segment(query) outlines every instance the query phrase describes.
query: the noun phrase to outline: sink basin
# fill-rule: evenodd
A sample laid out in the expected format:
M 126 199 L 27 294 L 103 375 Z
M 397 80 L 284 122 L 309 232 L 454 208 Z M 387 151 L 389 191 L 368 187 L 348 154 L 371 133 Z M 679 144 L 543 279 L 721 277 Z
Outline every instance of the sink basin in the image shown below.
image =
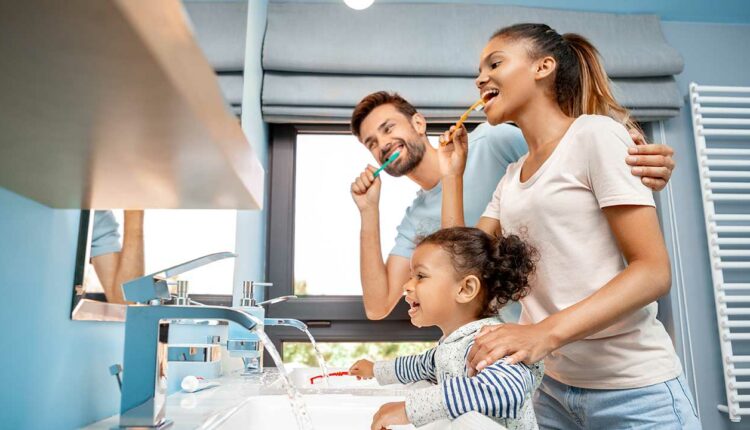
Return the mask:
M 374 414 L 383 403 L 398 401 L 403 401 L 403 397 L 391 396 L 361 396 L 349 394 L 318 394 L 303 396 L 315 430 L 365 430 L 370 428 Z M 248 429 L 259 430 L 296 430 L 297 426 L 288 397 L 281 395 L 251 397 L 239 410 L 222 422 L 221 429 L 242 430 Z M 426 430 L 495 430 L 504 428 L 488 418 L 476 413 L 469 413 L 453 421 L 445 420 L 435 422 L 420 428 Z M 411 425 L 391 426 L 392 430 L 416 429 Z

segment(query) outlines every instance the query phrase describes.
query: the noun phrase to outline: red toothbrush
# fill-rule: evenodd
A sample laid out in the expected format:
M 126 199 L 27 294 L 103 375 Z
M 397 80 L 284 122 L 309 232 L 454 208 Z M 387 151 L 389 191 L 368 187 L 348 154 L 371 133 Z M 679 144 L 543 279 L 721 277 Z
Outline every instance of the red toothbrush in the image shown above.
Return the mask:
M 339 372 L 333 372 L 328 374 L 328 376 L 348 376 L 350 372 L 346 371 L 341 371 Z M 310 378 L 310 384 L 313 385 L 315 379 L 323 378 L 325 376 L 321 374 Z

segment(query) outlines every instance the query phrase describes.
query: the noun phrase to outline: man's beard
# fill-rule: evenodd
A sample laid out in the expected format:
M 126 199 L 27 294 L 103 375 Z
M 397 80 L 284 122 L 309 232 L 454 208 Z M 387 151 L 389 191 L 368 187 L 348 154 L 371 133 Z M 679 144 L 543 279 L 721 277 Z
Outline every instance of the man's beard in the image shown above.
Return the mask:
M 400 157 L 384 169 L 390 176 L 399 177 L 408 174 L 422 161 L 425 153 L 425 144 L 421 140 L 417 141 L 409 141 L 398 139 L 399 143 L 402 142 L 407 150 L 405 159 Z M 384 154 L 381 158 L 385 158 Z M 385 162 L 385 160 L 381 160 L 381 162 Z

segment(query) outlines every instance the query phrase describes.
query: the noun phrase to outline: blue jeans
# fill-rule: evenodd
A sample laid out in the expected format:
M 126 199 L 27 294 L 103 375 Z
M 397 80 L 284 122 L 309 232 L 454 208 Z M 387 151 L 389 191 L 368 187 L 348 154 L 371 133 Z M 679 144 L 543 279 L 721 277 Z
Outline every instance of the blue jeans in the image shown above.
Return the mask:
M 534 397 L 534 407 L 540 429 L 593 429 L 597 430 L 622 429 L 702 429 L 688 385 L 682 376 L 662 383 L 635 389 L 603 390 L 578 388 L 563 384 L 546 375 Z

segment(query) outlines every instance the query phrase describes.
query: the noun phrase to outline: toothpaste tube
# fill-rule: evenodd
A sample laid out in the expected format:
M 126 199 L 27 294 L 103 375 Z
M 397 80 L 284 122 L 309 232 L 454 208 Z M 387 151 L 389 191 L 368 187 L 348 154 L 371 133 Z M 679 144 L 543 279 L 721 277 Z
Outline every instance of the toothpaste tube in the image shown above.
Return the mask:
M 191 393 L 197 392 L 202 390 L 214 387 L 221 385 L 216 382 L 209 382 L 204 380 L 204 378 L 190 375 L 182 379 L 181 386 L 182 390 L 186 392 Z

